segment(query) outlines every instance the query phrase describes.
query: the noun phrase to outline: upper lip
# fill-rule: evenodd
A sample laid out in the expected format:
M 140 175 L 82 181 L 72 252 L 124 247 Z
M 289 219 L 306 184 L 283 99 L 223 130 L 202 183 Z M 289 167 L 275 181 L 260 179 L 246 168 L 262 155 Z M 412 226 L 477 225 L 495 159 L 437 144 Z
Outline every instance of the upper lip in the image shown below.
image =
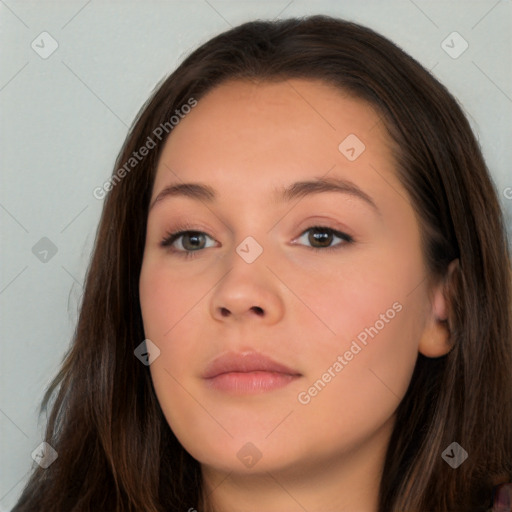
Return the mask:
M 235 372 L 245 373 L 259 371 L 273 372 L 297 376 L 301 375 L 301 373 L 273 360 L 267 356 L 256 352 L 244 353 L 236 353 L 230 352 L 217 357 L 208 364 L 202 376 L 206 379 L 215 377 L 221 374 Z

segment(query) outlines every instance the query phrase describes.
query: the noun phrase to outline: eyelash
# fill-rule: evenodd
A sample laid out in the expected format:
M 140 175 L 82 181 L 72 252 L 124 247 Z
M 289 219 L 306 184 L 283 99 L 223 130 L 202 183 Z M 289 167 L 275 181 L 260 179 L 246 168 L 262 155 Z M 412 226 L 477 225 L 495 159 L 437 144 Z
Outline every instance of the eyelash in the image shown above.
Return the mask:
M 193 226 L 185 225 L 177 227 L 175 231 L 167 233 L 160 243 L 161 248 L 167 248 L 172 252 L 186 259 L 193 259 L 202 249 L 194 250 L 196 251 L 182 250 L 177 250 L 171 247 L 174 242 L 179 239 L 182 235 L 191 233 L 196 234 L 205 235 L 211 238 L 207 233 L 194 229 Z M 347 234 L 326 226 L 314 225 L 306 229 L 300 234 L 299 238 L 308 232 L 315 229 L 329 233 L 343 240 L 344 243 L 339 243 L 335 246 L 322 248 L 316 247 L 307 247 L 314 251 L 333 251 L 338 250 L 354 242 L 354 238 Z

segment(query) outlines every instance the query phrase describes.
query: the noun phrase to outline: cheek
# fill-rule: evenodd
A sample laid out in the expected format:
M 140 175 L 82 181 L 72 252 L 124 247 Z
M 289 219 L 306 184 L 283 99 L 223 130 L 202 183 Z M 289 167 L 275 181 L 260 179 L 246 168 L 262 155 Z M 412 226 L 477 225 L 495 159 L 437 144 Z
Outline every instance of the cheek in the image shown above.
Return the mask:
M 344 273 L 343 277 L 331 275 L 321 280 L 317 279 L 314 286 L 303 286 L 296 281 L 294 290 L 314 314 L 303 315 L 302 322 L 304 326 L 301 353 L 310 353 L 311 367 L 316 367 L 318 371 L 336 361 L 337 357 L 347 352 L 347 358 L 350 363 L 357 360 L 366 364 L 381 366 L 388 361 L 390 366 L 394 367 L 401 362 L 414 360 L 421 326 L 421 319 L 423 303 L 419 294 L 409 294 L 414 278 L 397 274 L 396 267 L 403 270 L 404 266 L 390 264 L 387 269 L 385 262 L 381 261 L 379 266 L 364 263 L 365 271 L 356 270 Z M 416 275 L 417 270 L 411 266 L 410 272 L 411 276 Z
M 206 282 L 191 276 L 184 277 L 170 271 L 168 264 L 163 260 L 148 258 L 147 262 L 143 262 L 139 284 L 140 303 L 146 337 L 153 338 L 155 342 L 164 341 L 171 335 L 176 325 L 182 321 L 189 323 L 189 315 L 194 313 L 195 306 L 204 298 L 210 288 Z
M 151 364 L 150 368 L 153 384 L 158 401 L 168 424 L 173 432 L 183 445 L 190 453 L 194 454 L 194 447 L 199 439 L 204 438 L 206 432 L 210 432 L 213 438 L 226 435 L 206 412 L 201 402 L 194 398 L 196 394 L 190 380 L 182 370 L 189 365 L 185 362 L 190 357 L 179 343 L 172 346 L 166 346 L 158 359 Z
M 204 305 L 201 301 L 212 287 L 208 284 L 192 277 L 180 278 L 174 272 L 171 276 L 165 264 L 147 259 L 142 266 L 139 287 L 140 300 L 145 336 L 158 346 L 160 354 L 150 366 L 151 376 L 158 401 L 169 425 L 180 439 L 196 438 L 205 434 L 201 429 L 195 430 L 195 426 L 204 426 L 209 417 L 193 398 L 191 393 L 195 372 L 199 368 L 204 341 L 201 337 L 201 328 L 204 324 L 204 318 L 200 318 L 199 314 Z M 209 428 L 213 428 L 217 425 L 213 423 Z M 200 423 L 197 418 L 203 418 Z
M 408 388 L 417 357 L 417 350 L 412 339 L 415 335 L 415 329 L 409 329 L 413 323 L 406 318 L 407 312 L 405 307 L 373 338 L 369 335 L 365 345 L 355 337 L 350 341 L 331 349 L 328 356 L 315 361 L 315 369 L 297 397 L 296 420 L 304 437 L 308 439 L 307 446 L 309 455 L 336 453 L 341 454 L 382 432 L 387 431 L 394 421 L 394 414 Z M 286 443 L 288 432 L 284 429 L 275 433 L 274 444 Z M 343 364 L 338 360 L 338 356 L 342 356 Z M 369 458 L 378 456 L 370 453 Z
M 304 346 L 304 353 L 308 353 L 309 371 L 305 382 L 297 399 L 300 422 L 305 431 L 315 432 L 322 424 L 322 433 L 340 446 L 353 444 L 366 435 L 370 435 L 392 417 L 408 388 L 418 355 L 418 344 L 422 326 L 423 303 L 421 293 L 410 293 L 416 275 L 420 275 L 415 265 L 392 265 L 386 268 L 385 261 L 380 261 L 379 272 L 371 272 L 372 266 L 364 273 L 347 273 L 344 279 L 325 281 L 325 294 L 317 295 L 316 302 L 312 294 L 308 303 L 316 305 L 315 312 L 322 311 L 322 319 L 334 333 L 319 324 L 317 330 L 309 329 L 311 336 L 309 347 Z M 321 449 L 323 441 L 313 436 L 311 440 L 317 450 Z M 402 273 L 398 274 L 397 267 Z

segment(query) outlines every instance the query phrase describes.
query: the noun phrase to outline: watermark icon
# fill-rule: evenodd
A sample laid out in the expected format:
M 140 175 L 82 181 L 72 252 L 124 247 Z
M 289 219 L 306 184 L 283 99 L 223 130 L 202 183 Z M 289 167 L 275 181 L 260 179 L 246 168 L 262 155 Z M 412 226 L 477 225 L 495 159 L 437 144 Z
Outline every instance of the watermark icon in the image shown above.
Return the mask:
M 160 350 L 157 345 L 150 340 L 146 339 L 138 345 L 134 351 L 134 355 L 146 366 L 148 366 L 154 362 L 160 355 Z
M 260 450 L 251 442 L 247 442 L 237 453 L 238 458 L 247 468 L 251 468 L 262 458 L 262 454 Z
M 245 262 L 249 264 L 255 261 L 262 253 L 263 249 L 259 243 L 252 237 L 248 236 L 237 246 L 236 251 L 239 255 Z
M 503 190 L 503 194 L 506 199 L 511 200 L 512 198 L 512 187 L 507 187 Z
M 31 44 L 31 48 L 43 59 L 47 59 L 56 51 L 59 45 L 57 41 L 47 32 L 43 31 L 33 40 Z
M 105 197 L 107 192 L 111 190 L 137 166 L 149 153 L 153 149 L 158 145 L 155 139 L 162 141 L 165 136 L 169 134 L 190 111 L 194 107 L 198 104 L 197 100 L 193 98 L 189 98 L 189 100 L 178 109 L 174 110 L 176 115 L 172 115 L 169 120 L 157 126 L 147 138 L 144 144 L 138 150 L 134 151 L 128 159 L 102 186 L 96 187 L 93 191 L 93 195 L 96 199 L 100 200 Z
M 375 322 L 373 326 L 366 328 L 357 335 L 357 340 L 352 340 L 351 347 L 342 354 L 344 355 L 338 355 L 335 361 L 326 370 L 319 379 L 318 379 L 306 390 L 299 392 L 297 398 L 300 404 L 305 405 L 309 404 L 313 398 L 317 396 L 349 363 L 368 343 L 368 337 L 374 338 L 391 320 L 395 318 L 396 314 L 402 311 L 403 307 L 401 303 L 397 301 L 384 313 L 380 314 L 379 319 Z
M 365 151 L 366 147 L 364 143 L 354 134 L 350 134 L 339 144 L 338 149 L 349 161 L 354 161 Z
M 42 442 L 31 454 L 32 459 L 41 467 L 46 470 L 58 457 L 58 453 L 50 444 L 46 442 Z
M 42 237 L 32 248 L 32 252 L 42 263 L 46 263 L 52 259 L 58 251 L 57 247 L 48 237 Z
M 441 456 L 451 467 L 455 469 L 461 465 L 468 457 L 468 454 L 461 445 L 456 442 L 452 442 L 442 453 Z
M 457 59 L 467 50 L 469 46 L 468 42 L 464 39 L 460 33 L 454 31 L 447 36 L 441 43 L 441 48 L 453 59 Z

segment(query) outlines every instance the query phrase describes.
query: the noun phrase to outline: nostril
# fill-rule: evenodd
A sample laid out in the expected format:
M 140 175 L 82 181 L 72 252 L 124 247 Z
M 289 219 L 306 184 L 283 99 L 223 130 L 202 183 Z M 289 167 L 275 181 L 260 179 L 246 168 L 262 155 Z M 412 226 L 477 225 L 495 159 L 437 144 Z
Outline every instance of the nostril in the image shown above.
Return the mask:
M 261 307 L 258 307 L 256 306 L 252 308 L 257 314 L 261 316 L 262 314 L 263 316 L 263 311 Z

